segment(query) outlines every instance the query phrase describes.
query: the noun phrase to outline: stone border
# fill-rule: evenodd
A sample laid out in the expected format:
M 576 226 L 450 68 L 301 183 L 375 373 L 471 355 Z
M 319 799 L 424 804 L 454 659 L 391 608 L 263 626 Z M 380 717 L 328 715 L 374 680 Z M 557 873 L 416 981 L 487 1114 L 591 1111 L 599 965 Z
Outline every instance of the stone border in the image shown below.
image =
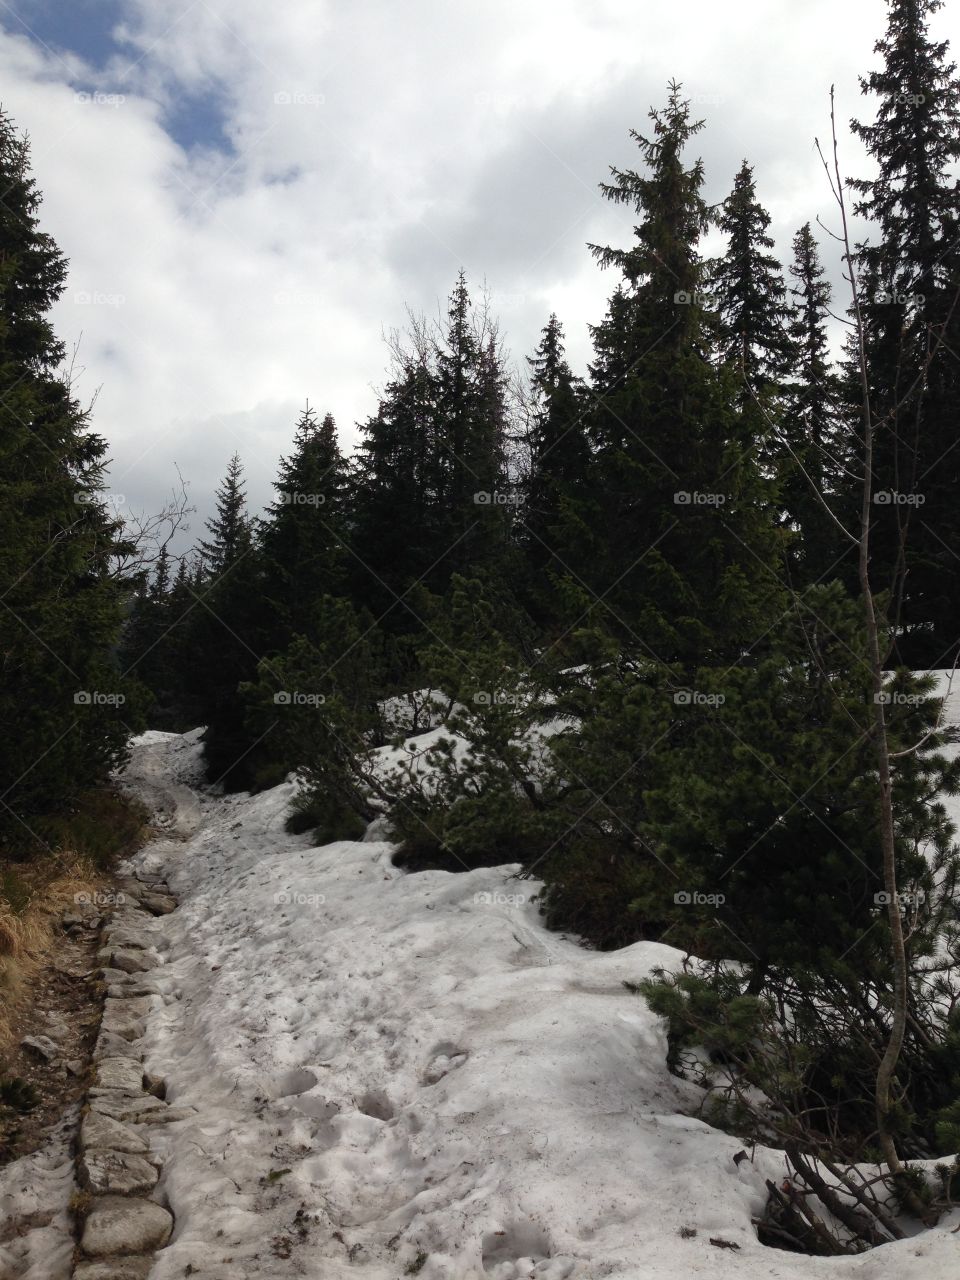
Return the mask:
M 100 971 L 107 993 L 98 1040 L 93 1052 L 94 1077 L 87 1093 L 80 1130 L 76 1166 L 79 1194 L 77 1208 L 80 1239 L 73 1271 L 74 1280 L 147 1280 L 156 1250 L 163 1248 L 172 1235 L 174 1220 L 169 1210 L 153 1198 L 163 1166 L 151 1149 L 150 1137 L 153 1126 L 194 1116 L 194 1108 L 174 1108 L 165 1102 L 165 1084 L 145 1071 L 137 1045 L 145 1030 L 147 1015 L 158 1006 L 159 993 L 150 975 L 163 964 L 155 944 L 163 939 L 154 918 L 172 912 L 178 904 L 164 881 L 126 877 L 117 881 L 116 907 L 101 928 Z

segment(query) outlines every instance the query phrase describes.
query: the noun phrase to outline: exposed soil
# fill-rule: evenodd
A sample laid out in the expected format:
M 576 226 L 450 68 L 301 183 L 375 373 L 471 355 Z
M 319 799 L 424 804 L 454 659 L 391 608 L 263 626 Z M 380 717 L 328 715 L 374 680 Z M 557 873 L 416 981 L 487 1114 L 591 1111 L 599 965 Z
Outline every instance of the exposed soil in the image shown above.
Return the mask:
M 12 1051 L 0 1055 L 0 1083 L 18 1079 L 33 1087 L 38 1097 L 37 1105 L 23 1111 L 0 1104 L 0 1167 L 40 1148 L 50 1130 L 59 1122 L 67 1108 L 81 1099 L 87 1087 L 91 1057 L 98 1031 L 104 997 L 102 984 L 96 976 L 99 929 L 88 926 L 98 918 L 91 913 L 88 920 L 59 932 L 50 951 L 31 983 L 29 996 L 13 1019 L 14 1038 Z M 41 1040 L 51 1054 L 49 1060 L 37 1049 L 21 1044 L 31 1036 Z

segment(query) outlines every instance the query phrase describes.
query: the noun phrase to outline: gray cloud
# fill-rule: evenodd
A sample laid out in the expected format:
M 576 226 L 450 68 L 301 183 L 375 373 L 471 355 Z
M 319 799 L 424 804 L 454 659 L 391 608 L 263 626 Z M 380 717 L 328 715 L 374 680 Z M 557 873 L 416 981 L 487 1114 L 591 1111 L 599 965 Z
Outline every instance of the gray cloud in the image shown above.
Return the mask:
M 42 218 L 73 262 L 69 287 L 55 320 L 68 345 L 79 342 L 85 393 L 101 386 L 94 424 L 111 442 L 115 476 L 146 506 L 163 499 L 180 464 L 203 516 L 227 457 L 237 448 L 247 464 L 253 501 L 262 501 L 304 399 L 335 413 L 350 447 L 355 423 L 372 409 L 385 362 L 381 331 L 404 322 L 406 304 L 434 315 L 461 265 L 477 289 L 485 279 L 518 362 L 533 346 L 550 309 L 565 319 L 574 361 L 582 368 L 589 355 L 587 322 L 599 320 L 613 281 L 593 264 L 585 242 L 629 242 L 630 212 L 604 205 L 596 190 L 611 164 L 636 167 L 640 156 L 627 130 L 645 128 L 648 107 L 663 101 L 666 81 L 676 75 L 708 122 L 698 147 L 706 162 L 708 200 L 722 200 L 743 157 L 755 164 L 760 195 L 771 209 L 782 259 L 800 222 L 834 215 L 812 136 L 827 133 L 829 84 L 837 83 L 840 122 L 863 111 L 856 76 L 870 67 L 884 9 L 873 1 L 740 0 L 734 10 L 698 0 L 663 6 L 619 0 L 482 0 L 449 7 L 427 1 L 296 0 L 267 8 L 257 0 L 207 0 L 201 5 L 125 0 L 118 50 L 94 68 L 75 55 L 53 55 L 13 30 L 0 36 L 6 107 L 33 138 L 35 172 L 46 197 Z M 860 146 L 843 139 L 847 171 L 864 172 Z M 833 278 L 840 279 L 836 246 L 824 240 Z M 949 11 L 937 25 L 956 37 L 957 16 Z M 190 100 L 203 104 L 191 131 Z

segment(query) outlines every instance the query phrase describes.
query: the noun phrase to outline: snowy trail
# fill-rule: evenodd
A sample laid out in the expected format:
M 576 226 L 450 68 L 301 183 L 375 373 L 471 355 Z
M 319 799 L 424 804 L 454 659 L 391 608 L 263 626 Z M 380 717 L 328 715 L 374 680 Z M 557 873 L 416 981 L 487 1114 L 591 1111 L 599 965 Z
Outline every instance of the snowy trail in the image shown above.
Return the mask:
M 957 1212 L 930 1233 L 853 1259 L 818 1260 L 763 1248 L 750 1223 L 765 1201 L 764 1179 L 784 1173 L 776 1152 L 734 1165 L 739 1142 L 684 1114 L 696 1107 L 696 1091 L 666 1072 L 663 1030 L 642 1001 L 622 986 L 681 956 L 666 945 L 643 943 L 609 955 L 590 952 L 543 928 L 535 904 L 520 899 L 536 887 L 510 877 L 516 867 L 407 875 L 392 867 L 389 844 L 346 841 L 320 848 L 283 830 L 292 787 L 289 783 L 257 796 L 214 797 L 200 792 L 198 736 L 149 733 L 136 740 L 127 785 L 164 814 L 175 838 L 151 842 L 135 860 L 140 868 L 163 872 L 182 905 L 163 921 L 165 963 L 156 980 L 167 1001 L 147 1025 L 147 1065 L 168 1080 L 168 1101 L 196 1106 L 201 1117 L 166 1128 L 162 1188 L 177 1218 L 173 1243 L 157 1257 L 152 1280 L 180 1280 L 188 1266 L 209 1280 L 294 1276 L 391 1280 L 416 1273 L 428 1280 L 476 1280 L 721 1277 L 946 1279 L 960 1274 Z M 711 1236 L 740 1248 L 711 1246 Z

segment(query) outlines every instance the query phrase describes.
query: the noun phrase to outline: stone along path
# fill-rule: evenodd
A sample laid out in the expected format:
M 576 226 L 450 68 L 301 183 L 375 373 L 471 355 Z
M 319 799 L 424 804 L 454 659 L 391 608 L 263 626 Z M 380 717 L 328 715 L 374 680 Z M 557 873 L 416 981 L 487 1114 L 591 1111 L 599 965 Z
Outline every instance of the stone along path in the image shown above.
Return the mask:
M 195 1116 L 193 1108 L 177 1108 L 166 1104 L 164 1082 L 146 1072 L 139 1046 L 148 1014 L 163 1003 L 156 972 L 162 965 L 162 919 L 178 905 L 164 882 L 126 878 L 118 881 L 118 906 L 104 926 L 99 960 L 107 994 L 99 1036 L 93 1054 L 94 1073 L 82 1119 L 77 1160 L 79 1245 L 73 1280 L 147 1280 L 155 1252 L 166 1245 L 174 1228 L 173 1217 L 156 1192 L 162 1165 L 152 1149 L 151 1136 L 158 1126 Z

